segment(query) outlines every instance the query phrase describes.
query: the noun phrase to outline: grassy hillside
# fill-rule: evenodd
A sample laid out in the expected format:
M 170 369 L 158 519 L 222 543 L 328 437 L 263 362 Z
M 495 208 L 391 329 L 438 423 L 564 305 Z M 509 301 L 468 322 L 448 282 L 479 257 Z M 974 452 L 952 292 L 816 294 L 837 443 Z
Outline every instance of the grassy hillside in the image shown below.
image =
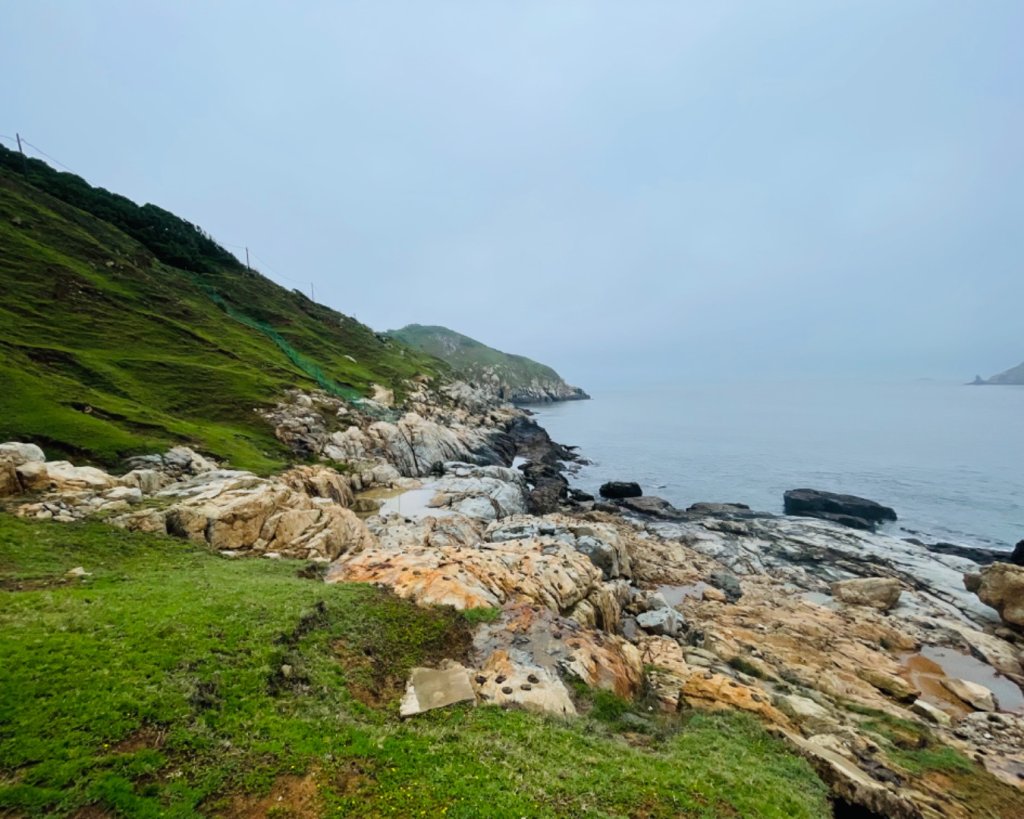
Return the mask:
M 274 403 L 289 386 L 318 387 L 355 398 L 376 382 L 402 391 L 402 382 L 420 373 L 432 377 L 447 371 L 445 365 L 250 271 L 188 223 L 152 206 L 141 207 L 31 159 L 27 179 L 22 176 L 20 158 L 0 147 L 0 340 L 0 440 L 23 439 L 42 443 L 48 452 L 110 464 L 128 455 L 185 443 L 239 466 L 264 471 L 280 466 L 285 453 L 253 409 Z
M 494 385 L 504 390 L 504 397 L 515 400 L 516 394 L 539 386 L 552 390 L 564 390 L 567 397 L 574 388 L 569 386 L 554 369 L 523 356 L 505 353 L 444 327 L 413 324 L 398 330 L 389 331 L 388 334 L 421 351 L 445 361 L 463 378 L 484 385 Z M 578 397 L 586 397 L 580 390 Z
M 592 695 L 589 718 L 565 722 L 490 707 L 445 709 L 400 722 L 396 705 L 410 667 L 467 651 L 468 619 L 451 609 L 423 609 L 366 585 L 331 585 L 299 577 L 297 561 L 230 560 L 183 541 L 124 532 L 95 524 L 31 523 L 0 514 L 0 746 L 0 816 L 244 817 L 391 816 L 511 817 L 690 816 L 828 817 L 825 788 L 806 763 L 790 754 L 751 719 L 735 715 L 650 718 L 648 711 L 603 694 Z M 93 573 L 80 581 L 64 576 L 75 565 Z

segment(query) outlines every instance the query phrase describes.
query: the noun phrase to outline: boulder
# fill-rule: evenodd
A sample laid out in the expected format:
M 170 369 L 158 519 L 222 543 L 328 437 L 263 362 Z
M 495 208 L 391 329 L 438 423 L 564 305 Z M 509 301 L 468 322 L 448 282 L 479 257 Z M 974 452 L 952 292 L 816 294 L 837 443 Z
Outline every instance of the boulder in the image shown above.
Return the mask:
M 943 686 L 961 700 L 978 711 L 992 712 L 997 710 L 997 705 L 994 694 L 987 688 L 979 684 L 961 679 L 942 678 L 941 682 Z
M 869 577 L 839 581 L 832 584 L 831 591 L 833 597 L 845 603 L 872 607 L 882 611 L 887 611 L 897 604 L 901 594 L 901 585 L 897 579 L 885 577 Z
M 45 456 L 41 448 L 33 444 L 16 442 L 0 443 L 0 462 L 11 463 L 14 467 L 30 462 L 45 462 Z
M 810 489 L 795 489 L 784 492 L 784 509 L 786 514 L 819 518 L 861 529 L 873 529 L 876 523 L 897 520 L 897 515 L 893 509 L 860 497 Z
M 607 482 L 600 487 L 599 492 L 602 497 L 610 499 L 615 499 L 634 498 L 642 496 L 643 492 L 638 483 L 634 482 L 613 481 Z
M 964 575 L 964 584 L 968 591 L 974 591 L 983 603 L 996 609 L 1004 622 L 1011 626 L 1019 628 L 1024 627 L 1024 567 L 1006 563 L 995 563 L 981 569 L 979 573 L 969 573 Z
M 640 614 L 636 617 L 637 625 L 647 633 L 672 637 L 678 636 L 686 623 L 682 617 L 675 609 L 665 607 L 663 608 L 655 608 Z

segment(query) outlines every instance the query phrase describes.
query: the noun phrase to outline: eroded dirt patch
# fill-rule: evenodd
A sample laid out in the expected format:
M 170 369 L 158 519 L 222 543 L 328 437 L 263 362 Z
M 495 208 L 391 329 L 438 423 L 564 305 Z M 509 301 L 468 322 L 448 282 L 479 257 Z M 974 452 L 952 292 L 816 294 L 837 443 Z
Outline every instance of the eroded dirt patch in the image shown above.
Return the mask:
M 264 795 L 237 794 L 227 799 L 219 809 L 213 811 L 211 815 L 228 819 L 262 819 L 266 817 L 277 817 L 281 819 L 317 819 L 323 815 L 323 804 L 319 794 L 316 773 L 312 772 L 304 776 L 282 775 L 276 779 L 269 793 Z

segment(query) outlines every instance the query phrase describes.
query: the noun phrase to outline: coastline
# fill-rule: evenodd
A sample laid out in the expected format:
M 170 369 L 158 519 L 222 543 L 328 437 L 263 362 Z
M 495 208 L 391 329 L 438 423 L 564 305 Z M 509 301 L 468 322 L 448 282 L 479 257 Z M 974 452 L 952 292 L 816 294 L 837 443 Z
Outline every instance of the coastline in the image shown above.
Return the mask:
M 964 576 L 984 578 L 982 567 L 960 554 L 934 553 L 912 542 L 811 518 L 780 516 L 719 504 L 677 509 L 647 496 L 648 504 L 602 501 L 570 487 L 572 468 L 587 454 L 557 443 L 530 414 L 455 383 L 437 395 L 421 389 L 385 421 L 372 406 L 359 409 L 321 393 L 293 393 L 266 414 L 278 437 L 300 457 L 321 459 L 268 478 L 225 468 L 185 448 L 134 460 L 122 476 L 46 458 L 28 443 L 0 446 L 9 504 L 21 517 L 62 522 L 98 517 L 115 526 L 188 538 L 230 558 L 303 559 L 329 583 L 371 583 L 419 603 L 493 612 L 476 626 L 466 665 L 424 670 L 410 682 L 402 713 L 411 716 L 427 707 L 414 681 L 454 677 L 470 700 L 571 717 L 578 712 L 569 684 L 574 680 L 630 700 L 642 695 L 664 713 L 704 709 L 745 711 L 770 728 L 819 772 L 837 801 L 890 816 L 959 815 L 972 806 L 955 787 L 940 787 L 876 726 L 910 725 L 923 748 L 947 748 L 979 762 L 970 779 L 1001 798 L 1024 783 L 1024 700 L 1010 697 L 1024 681 L 1020 660 L 1024 637 L 965 586 Z M 399 513 L 355 515 L 366 491 L 385 487 L 423 494 Z M 985 699 L 984 681 L 1006 681 L 1001 703 Z M 323 463 L 348 464 L 342 472 Z

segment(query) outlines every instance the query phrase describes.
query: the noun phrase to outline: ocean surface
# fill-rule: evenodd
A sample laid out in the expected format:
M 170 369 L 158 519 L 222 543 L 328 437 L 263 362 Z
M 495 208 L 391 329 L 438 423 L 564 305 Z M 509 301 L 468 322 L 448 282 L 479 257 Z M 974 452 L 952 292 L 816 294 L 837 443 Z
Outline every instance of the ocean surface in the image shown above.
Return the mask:
M 591 461 L 570 482 L 592 493 L 606 480 L 636 480 L 647 494 L 660 496 L 683 508 L 697 501 L 743 502 L 758 510 L 781 513 L 784 490 L 803 487 L 860 495 L 895 508 L 901 520 L 881 530 L 897 535 L 1008 549 L 1024 537 L 1024 386 L 969 387 L 952 382 L 920 381 L 894 383 L 833 382 L 693 385 L 595 393 L 592 400 L 529 407 L 556 442 L 578 446 L 581 455 Z

